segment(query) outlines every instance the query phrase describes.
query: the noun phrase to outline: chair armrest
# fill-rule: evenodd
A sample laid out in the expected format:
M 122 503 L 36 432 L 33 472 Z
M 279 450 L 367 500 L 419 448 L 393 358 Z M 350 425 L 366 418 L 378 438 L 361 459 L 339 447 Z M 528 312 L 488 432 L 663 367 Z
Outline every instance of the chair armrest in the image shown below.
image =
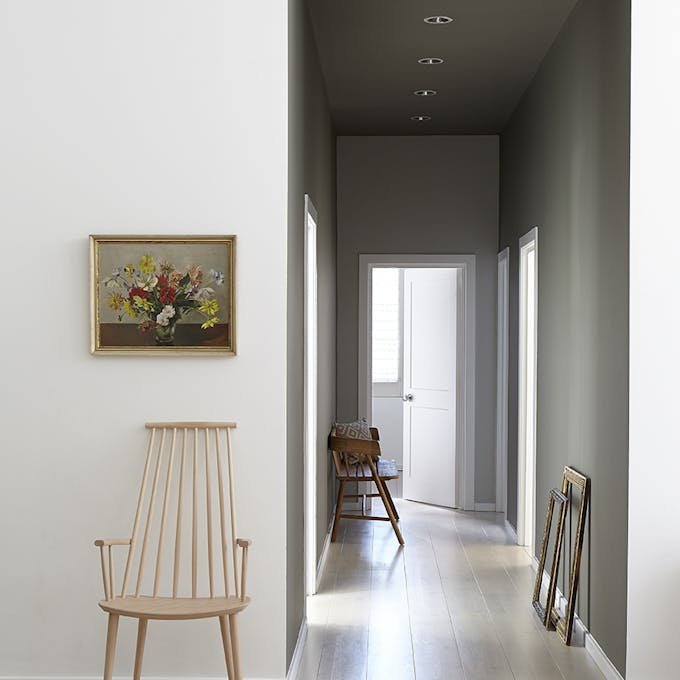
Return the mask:
M 114 599 L 115 582 L 114 565 L 112 557 L 112 546 L 131 546 L 131 539 L 113 538 L 115 539 L 99 539 L 94 542 L 94 545 L 99 548 L 100 552 L 102 576 L 105 600 L 110 600 Z M 108 565 L 105 557 L 105 548 L 108 552 Z
M 94 545 L 98 547 L 102 547 L 118 545 L 131 545 L 131 539 L 99 539 L 94 542 Z

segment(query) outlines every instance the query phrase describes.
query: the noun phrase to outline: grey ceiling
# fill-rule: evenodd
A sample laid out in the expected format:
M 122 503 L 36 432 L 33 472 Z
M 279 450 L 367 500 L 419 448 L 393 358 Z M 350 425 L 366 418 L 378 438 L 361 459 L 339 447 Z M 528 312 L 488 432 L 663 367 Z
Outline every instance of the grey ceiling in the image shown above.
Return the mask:
M 577 0 L 308 0 L 315 35 L 337 132 L 341 134 L 472 134 L 500 132 Z M 449 25 L 427 25 L 422 19 L 432 14 L 447 14 L 455 19 Z M 446 61 L 440 65 L 419 65 L 416 59 L 428 56 L 441 57 Z M 413 91 L 422 88 L 438 90 L 438 96 L 425 98 L 413 96 Z M 413 114 L 430 114 L 432 121 L 419 123 L 408 120 Z

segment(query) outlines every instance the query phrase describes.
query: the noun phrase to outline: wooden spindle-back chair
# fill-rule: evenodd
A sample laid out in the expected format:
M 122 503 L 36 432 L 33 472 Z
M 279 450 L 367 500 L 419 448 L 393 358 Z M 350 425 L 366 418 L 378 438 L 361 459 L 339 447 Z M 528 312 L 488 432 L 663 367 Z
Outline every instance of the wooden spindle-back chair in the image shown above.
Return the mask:
M 399 475 L 395 461 L 391 460 L 381 460 L 378 428 L 370 427 L 372 440 L 337 436 L 334 427 L 329 435 L 329 449 L 333 458 L 336 475 L 339 485 L 335 516 L 331 536 L 331 543 L 336 540 L 340 519 L 389 521 L 400 545 L 404 545 L 404 540 L 398 524 L 399 516 L 386 482 L 398 479 Z M 363 508 L 360 514 L 343 513 L 342 509 L 344 498 L 379 497 L 383 503 L 387 516 L 367 514 Z M 375 484 L 378 493 L 346 494 L 344 490 L 346 482 L 366 482 Z
M 249 541 L 237 537 L 231 431 L 237 425 L 231 422 L 158 422 L 145 424 L 150 433 L 145 466 L 130 538 L 96 540 L 95 544 L 100 550 L 104 598 L 98 605 L 109 615 L 104 672 L 104 680 L 112 679 L 119 616 L 138 618 L 138 631 L 133 680 L 140 678 L 148 620 L 155 619 L 171 620 L 218 617 L 229 680 L 242 680 L 241 671 L 237 614 L 248 606 L 250 599 L 246 595 L 246 578 Z M 119 595 L 116 590 L 112 548 L 116 546 L 128 546 L 128 553 Z

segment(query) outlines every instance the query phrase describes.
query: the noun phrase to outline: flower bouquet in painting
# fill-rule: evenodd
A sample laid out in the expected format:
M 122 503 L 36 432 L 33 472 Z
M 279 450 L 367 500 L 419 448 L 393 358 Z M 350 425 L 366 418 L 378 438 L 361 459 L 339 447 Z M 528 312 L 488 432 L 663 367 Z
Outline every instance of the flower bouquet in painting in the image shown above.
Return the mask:
M 235 236 L 221 235 L 159 236 L 155 235 L 90 235 L 91 278 L 91 352 L 96 353 L 123 354 L 130 353 L 165 355 L 178 354 L 235 354 Z
M 154 333 L 156 345 L 173 345 L 177 323 L 183 318 L 191 315 L 201 321 L 201 329 L 208 330 L 220 322 L 220 307 L 214 286 L 224 286 L 225 274 L 215 269 L 209 269 L 206 276 L 199 265 L 192 264 L 182 270 L 166 259 L 157 263 L 152 254 L 144 254 L 138 263 L 130 263 L 114 270 L 100 282 L 109 291 L 106 300 L 107 306 L 116 313 L 118 322 L 129 321 L 137 322 L 140 333 Z

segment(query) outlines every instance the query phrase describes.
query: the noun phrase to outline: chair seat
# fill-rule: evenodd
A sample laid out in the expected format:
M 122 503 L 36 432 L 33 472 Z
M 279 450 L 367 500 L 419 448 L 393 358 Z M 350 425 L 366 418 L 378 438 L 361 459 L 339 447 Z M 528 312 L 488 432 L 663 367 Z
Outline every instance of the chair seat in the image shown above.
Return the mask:
M 373 479 L 370 467 L 366 464 L 352 464 L 342 467 L 345 474 L 337 475 L 339 480 L 350 481 L 372 481 Z M 396 461 L 392 460 L 377 459 L 376 464 L 378 475 L 382 480 L 391 480 L 399 477 Z
M 241 599 L 236 597 L 194 598 L 142 597 L 132 597 L 116 598 L 112 600 L 103 600 L 99 602 L 99 606 L 108 613 L 137 618 L 167 620 L 196 619 L 220 616 L 238 613 L 248 606 L 250 598 Z

